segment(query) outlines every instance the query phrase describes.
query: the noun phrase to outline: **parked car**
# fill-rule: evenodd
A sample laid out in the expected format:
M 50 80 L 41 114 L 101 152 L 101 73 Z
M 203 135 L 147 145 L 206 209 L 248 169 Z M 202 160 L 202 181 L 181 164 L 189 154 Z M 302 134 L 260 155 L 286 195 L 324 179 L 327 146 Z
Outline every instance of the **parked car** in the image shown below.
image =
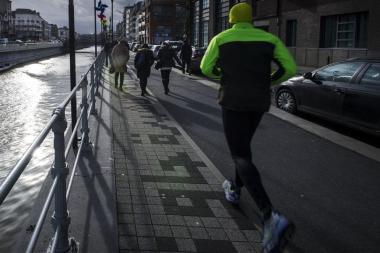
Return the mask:
M 275 96 L 275 101 L 278 108 L 294 114 L 297 110 L 313 114 L 340 123 L 367 131 L 376 135 L 380 135 L 380 58 L 356 58 L 331 64 L 323 67 L 311 72 L 306 73 L 302 76 L 292 78 L 284 82 L 276 89 Z
M 207 48 L 199 47 L 201 48 L 193 47 L 192 47 L 193 49 L 191 61 L 191 72 L 194 73 L 201 73 L 201 71 L 200 67 L 201 61 L 205 53 L 206 49 Z
M 175 52 L 177 52 L 181 50 L 181 47 L 183 43 L 182 41 L 167 41 L 168 43 Z
M 137 52 L 140 48 L 142 45 L 142 44 L 137 43 L 130 49 L 134 52 Z
M 14 44 L 15 42 L 15 44 L 24 45 L 24 42 L 21 40 L 15 40 Z

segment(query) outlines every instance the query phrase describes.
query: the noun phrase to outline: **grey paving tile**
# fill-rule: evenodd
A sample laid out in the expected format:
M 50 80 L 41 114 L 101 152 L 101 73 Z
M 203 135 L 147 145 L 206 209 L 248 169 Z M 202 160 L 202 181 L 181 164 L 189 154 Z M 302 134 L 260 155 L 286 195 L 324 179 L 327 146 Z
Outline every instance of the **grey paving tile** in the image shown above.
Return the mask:
M 192 216 L 184 216 L 185 222 L 187 226 L 195 226 L 200 227 L 198 226 L 202 227 L 203 225 L 202 221 L 201 221 L 200 217 Z
M 151 215 L 152 224 L 161 225 L 169 225 L 168 219 L 167 219 L 166 215 L 158 215 L 154 214 L 156 215 Z
M 212 211 L 215 217 L 226 218 L 231 217 L 227 210 L 223 207 L 221 208 L 210 208 Z
M 137 236 L 154 236 L 154 232 L 153 227 L 152 225 L 136 225 L 136 232 Z
M 206 230 L 212 240 L 228 240 L 229 238 L 228 239 L 227 235 L 223 229 L 217 228 L 206 228 Z
M 119 248 L 122 249 L 129 249 L 127 250 L 133 249 L 137 249 L 139 248 L 138 245 L 137 237 L 129 236 L 119 236 Z
M 251 242 L 260 243 L 262 241 L 262 237 L 260 233 L 256 230 L 242 230 L 242 231 L 250 243 Z
M 150 217 L 150 215 L 146 214 L 134 214 L 135 224 L 143 225 L 147 225 L 152 223 Z
M 154 226 L 154 231 L 156 236 L 159 237 L 173 237 L 173 236 L 170 226 L 158 225 L 154 225 L 153 228 Z
M 121 223 L 119 224 L 118 225 L 118 229 L 119 235 L 123 235 L 136 236 L 136 228 L 134 224 L 125 224 Z
M 173 236 L 179 238 L 190 238 L 190 234 L 187 228 L 188 227 L 180 226 L 171 226 L 172 232 L 173 232 Z
M 247 241 L 247 240 L 243 233 L 236 229 L 224 229 L 228 237 L 231 241 Z
M 185 225 L 185 221 L 183 217 L 184 216 L 176 215 L 167 215 L 168 220 L 170 225 L 186 226 Z
M 133 214 L 127 214 L 121 213 L 119 214 L 118 215 L 118 223 L 126 223 L 133 224 L 134 222 L 134 218 Z
M 224 208 L 224 207 L 221 201 L 217 199 L 206 199 L 206 202 L 210 208 Z
M 193 240 L 191 239 L 185 239 L 175 238 L 177 245 L 179 251 L 192 252 L 197 252 L 197 250 Z
M 218 222 L 222 225 L 223 228 L 230 229 L 239 229 L 238 225 L 236 223 L 233 219 L 229 218 L 217 218 Z
M 260 253 L 256 251 L 252 246 L 252 245 L 247 242 L 233 242 L 233 244 L 235 248 L 238 253 Z
M 134 205 L 132 206 L 133 208 L 133 212 L 137 214 L 147 214 L 148 212 L 148 208 L 147 210 L 146 205 Z
M 189 229 L 191 236 L 194 239 L 209 239 L 209 235 L 206 230 L 202 227 L 191 227 L 187 228 Z
M 147 205 L 150 214 L 165 214 L 165 212 L 163 206 L 159 205 Z
M 144 250 L 153 250 L 153 251 L 157 250 L 157 246 L 156 241 L 154 237 L 138 237 L 138 241 L 139 249 Z
M 176 199 L 178 206 L 193 206 L 193 205 L 190 198 L 176 198 Z
M 203 223 L 206 228 L 220 228 L 221 226 L 222 225 L 218 222 L 217 218 L 211 217 L 201 217 L 201 219 Z

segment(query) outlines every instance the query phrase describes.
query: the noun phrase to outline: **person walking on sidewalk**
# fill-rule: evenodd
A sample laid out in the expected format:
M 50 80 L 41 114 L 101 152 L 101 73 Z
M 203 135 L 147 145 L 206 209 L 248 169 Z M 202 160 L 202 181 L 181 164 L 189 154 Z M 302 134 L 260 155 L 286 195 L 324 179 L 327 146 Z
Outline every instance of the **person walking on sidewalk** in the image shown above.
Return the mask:
M 264 253 L 280 252 L 287 241 L 287 234 L 292 232 L 294 226 L 286 217 L 275 210 L 263 186 L 258 169 L 253 165 L 250 143 L 264 113 L 270 109 L 270 85 L 287 79 L 296 74 L 296 65 L 292 57 L 279 38 L 262 30 L 254 28 L 252 24 L 252 7 L 246 3 L 239 3 L 232 7 L 229 14 L 229 21 L 233 27 L 215 36 L 210 43 L 201 62 L 201 70 L 207 76 L 213 78 L 219 78 L 221 86 L 219 90 L 218 101 L 222 108 L 222 116 L 225 136 L 235 165 L 235 180 L 226 180 L 223 184 L 226 200 L 237 205 L 240 198 L 241 188 L 245 186 L 263 215 L 264 229 L 262 245 Z M 275 62 L 278 67 L 277 71 L 271 74 L 271 62 Z
M 192 48 L 190 44 L 189 44 L 187 40 L 185 40 L 183 45 L 181 46 L 181 50 L 180 55 L 182 63 L 182 68 L 183 74 L 185 74 L 185 70 L 190 76 L 191 74 L 191 66 Z
M 129 59 L 129 47 L 127 42 L 126 39 L 120 39 L 117 45 L 113 47 L 113 49 L 111 55 L 111 59 L 112 63 L 111 63 L 115 71 L 115 86 L 117 89 L 118 85 L 119 77 L 120 75 L 120 79 L 119 88 L 121 91 L 122 89 L 124 78 L 124 72 L 127 72 L 127 67 L 126 65 Z
M 160 69 L 161 73 L 162 81 L 166 95 L 168 95 L 169 91 L 169 82 L 171 70 L 175 65 L 176 60 L 178 64 L 182 66 L 182 64 L 178 58 L 174 51 L 170 46 L 168 42 L 163 42 L 163 43 L 158 53 L 157 60 L 156 69 Z
M 146 88 L 149 75 L 150 77 L 151 69 L 152 64 L 153 66 L 154 60 L 154 56 L 152 50 L 150 50 L 147 44 L 143 44 L 141 48 L 137 53 L 134 60 L 134 65 L 137 71 L 137 75 L 140 80 L 141 96 L 146 96 L 144 95 L 147 94 Z

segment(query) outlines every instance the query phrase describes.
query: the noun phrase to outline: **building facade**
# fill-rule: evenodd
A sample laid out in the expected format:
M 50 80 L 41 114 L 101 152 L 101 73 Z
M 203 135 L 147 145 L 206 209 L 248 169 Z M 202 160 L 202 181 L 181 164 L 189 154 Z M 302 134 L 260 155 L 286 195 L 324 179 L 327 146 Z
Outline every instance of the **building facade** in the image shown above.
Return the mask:
M 55 24 L 50 24 L 51 35 L 51 39 L 53 40 L 57 40 L 59 38 L 58 31 L 58 26 Z
M 42 39 L 45 41 L 50 41 L 52 36 L 51 35 L 51 27 L 49 23 L 43 19 L 42 22 L 42 28 L 43 32 L 42 35 Z
M 147 41 L 146 22 L 146 17 L 145 6 L 144 3 L 137 14 L 137 41 L 141 43 L 146 43 Z
M 146 25 L 146 41 L 151 44 L 159 44 L 163 41 L 168 40 L 178 40 L 182 39 L 186 32 L 186 25 L 188 12 L 186 6 L 186 0 L 146 0 L 145 3 L 146 9 L 145 7 L 146 15 L 145 19 Z
M 123 21 L 124 35 L 127 39 L 128 41 L 132 41 L 133 40 L 129 33 L 130 27 L 130 21 L 131 13 L 133 6 L 128 6 L 124 7 L 123 17 Z
M 6 38 L 10 37 L 11 31 L 12 20 L 11 1 L 9 0 L 0 0 L 0 38 Z
M 252 0 L 196 0 L 191 1 L 190 31 L 192 31 L 188 35 L 191 39 L 192 44 L 199 47 L 206 47 L 213 36 L 222 31 L 229 28 L 228 17 L 230 8 L 235 4 L 239 2 L 245 2 L 252 3 Z
M 128 35 L 129 41 L 139 42 L 139 17 L 144 7 L 144 3 L 142 2 L 138 2 L 130 9 L 129 24 Z
M 361 56 L 380 56 L 380 15 L 380 6 L 379 1 L 373 0 L 318 0 L 312 1 L 290 0 L 276 1 L 278 0 L 266 0 L 264 1 L 255 1 L 254 6 L 254 25 L 277 35 L 283 40 L 295 57 L 298 65 L 315 67 L 322 66 L 329 63 L 349 58 Z
M 26 9 L 17 9 L 12 12 L 12 16 L 13 20 L 12 21 L 14 28 L 15 38 L 25 41 L 30 40 L 35 41 L 39 41 L 43 40 L 44 32 L 43 22 L 44 22 L 39 13 L 34 10 Z
M 249 2 L 253 7 L 254 26 L 279 36 L 294 56 L 299 66 L 319 67 L 332 62 L 358 56 L 380 56 L 380 4 L 378 0 L 316 0 L 312 1 L 296 0 L 249 0 L 245 1 L 223 0 L 191 0 L 191 40 L 193 45 L 205 47 L 214 35 L 229 28 L 228 15 L 230 8 L 238 2 Z
M 65 41 L 68 40 L 69 36 L 69 30 L 65 25 L 64 27 L 58 28 L 58 36 L 61 41 Z

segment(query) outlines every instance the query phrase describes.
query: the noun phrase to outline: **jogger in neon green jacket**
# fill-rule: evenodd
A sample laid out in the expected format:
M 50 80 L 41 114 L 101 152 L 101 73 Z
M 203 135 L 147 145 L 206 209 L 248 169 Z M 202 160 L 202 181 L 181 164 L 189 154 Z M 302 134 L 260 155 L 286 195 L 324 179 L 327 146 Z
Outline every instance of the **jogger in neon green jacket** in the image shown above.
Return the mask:
M 281 214 L 275 211 L 262 183 L 259 172 L 252 161 L 251 147 L 250 143 L 263 115 L 270 108 L 270 86 L 283 81 L 296 74 L 296 65 L 292 57 L 279 38 L 269 33 L 253 27 L 252 22 L 252 7 L 244 2 L 236 5 L 231 9 L 229 20 L 233 27 L 215 36 L 211 41 L 201 62 L 201 70 L 208 77 L 220 79 L 220 86 L 218 99 L 221 106 L 224 130 L 228 145 L 235 164 L 235 180 L 225 180 L 223 186 L 227 201 L 237 204 L 240 198 L 241 187 L 245 186 L 254 199 L 258 207 L 263 213 L 264 224 L 263 249 L 264 253 L 275 252 L 281 252 L 280 245 L 284 245 L 285 239 L 284 235 L 293 228 L 292 223 Z M 271 74 L 271 65 L 272 61 L 278 65 L 278 70 Z

